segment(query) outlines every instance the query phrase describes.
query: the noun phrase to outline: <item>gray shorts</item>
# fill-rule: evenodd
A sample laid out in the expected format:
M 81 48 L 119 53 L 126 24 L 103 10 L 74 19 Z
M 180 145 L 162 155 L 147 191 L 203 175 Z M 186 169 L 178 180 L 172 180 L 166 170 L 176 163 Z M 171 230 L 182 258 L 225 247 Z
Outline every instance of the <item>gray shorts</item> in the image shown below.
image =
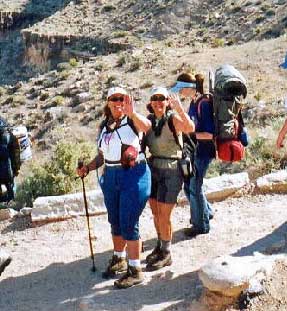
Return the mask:
M 155 168 L 151 166 L 152 185 L 150 198 L 155 199 L 159 202 L 172 204 L 176 204 L 178 195 L 182 188 L 183 183 L 183 179 L 181 173 L 178 168 L 174 169 Z

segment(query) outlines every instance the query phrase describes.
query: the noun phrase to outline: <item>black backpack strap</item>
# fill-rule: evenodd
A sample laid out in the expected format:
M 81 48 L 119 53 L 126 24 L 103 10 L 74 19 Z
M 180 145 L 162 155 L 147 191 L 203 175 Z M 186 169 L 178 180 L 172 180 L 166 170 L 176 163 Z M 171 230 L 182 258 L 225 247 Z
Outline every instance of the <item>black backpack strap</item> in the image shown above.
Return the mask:
M 173 122 L 173 116 L 176 114 L 173 112 L 168 112 L 167 115 L 167 120 L 169 128 L 172 133 L 174 137 L 175 141 L 182 151 L 183 147 L 181 144 L 180 144 L 178 136 L 175 128 Z

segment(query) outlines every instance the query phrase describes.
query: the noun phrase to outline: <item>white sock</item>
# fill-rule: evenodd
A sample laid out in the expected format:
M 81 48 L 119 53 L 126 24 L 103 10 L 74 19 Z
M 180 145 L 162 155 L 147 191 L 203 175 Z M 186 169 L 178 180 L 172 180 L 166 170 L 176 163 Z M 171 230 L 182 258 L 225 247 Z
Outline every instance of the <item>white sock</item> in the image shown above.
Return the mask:
M 141 266 L 140 262 L 140 259 L 137 259 L 133 260 L 129 259 L 128 261 L 128 265 L 131 266 L 136 267 L 140 267 Z
M 120 258 L 125 258 L 126 256 L 126 251 L 125 250 L 121 252 L 114 251 L 114 255 L 118 256 Z

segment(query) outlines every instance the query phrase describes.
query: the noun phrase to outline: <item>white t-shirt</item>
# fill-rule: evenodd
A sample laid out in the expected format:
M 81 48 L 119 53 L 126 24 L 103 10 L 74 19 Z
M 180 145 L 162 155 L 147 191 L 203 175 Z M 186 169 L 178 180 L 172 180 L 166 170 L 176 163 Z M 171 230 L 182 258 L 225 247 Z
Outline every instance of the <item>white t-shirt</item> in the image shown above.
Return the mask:
M 130 145 L 134 146 L 140 153 L 141 148 L 140 147 L 140 141 L 139 137 L 130 126 L 127 121 L 127 117 L 124 117 L 121 121 L 120 126 L 115 129 L 116 130 L 109 131 L 106 126 L 102 130 L 98 141 L 98 145 L 99 149 L 103 154 L 105 161 L 119 162 L 121 158 L 121 148 L 122 144 Z

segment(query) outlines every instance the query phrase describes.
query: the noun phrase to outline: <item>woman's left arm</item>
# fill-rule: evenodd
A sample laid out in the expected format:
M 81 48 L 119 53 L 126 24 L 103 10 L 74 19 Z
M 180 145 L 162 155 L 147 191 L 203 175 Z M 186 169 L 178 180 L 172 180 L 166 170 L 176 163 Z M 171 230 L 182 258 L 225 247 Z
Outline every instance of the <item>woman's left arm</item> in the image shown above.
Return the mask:
M 151 127 L 151 123 L 147 118 L 136 112 L 135 113 L 134 106 L 133 98 L 127 95 L 125 96 L 124 105 L 125 113 L 133 122 L 136 128 L 139 132 L 143 132 L 146 133 Z
M 143 132 L 146 133 L 151 127 L 151 121 L 147 119 L 147 118 L 136 112 L 133 112 L 129 117 L 133 122 L 136 128 L 139 132 Z
M 179 98 L 176 94 L 172 94 L 169 98 L 169 103 L 171 108 L 175 110 L 178 113 L 173 116 L 172 121 L 174 126 L 176 130 L 176 132 L 179 132 L 190 133 L 195 131 L 195 125 L 193 121 L 190 118 L 186 112 L 185 114 L 184 108 L 183 108 Z

